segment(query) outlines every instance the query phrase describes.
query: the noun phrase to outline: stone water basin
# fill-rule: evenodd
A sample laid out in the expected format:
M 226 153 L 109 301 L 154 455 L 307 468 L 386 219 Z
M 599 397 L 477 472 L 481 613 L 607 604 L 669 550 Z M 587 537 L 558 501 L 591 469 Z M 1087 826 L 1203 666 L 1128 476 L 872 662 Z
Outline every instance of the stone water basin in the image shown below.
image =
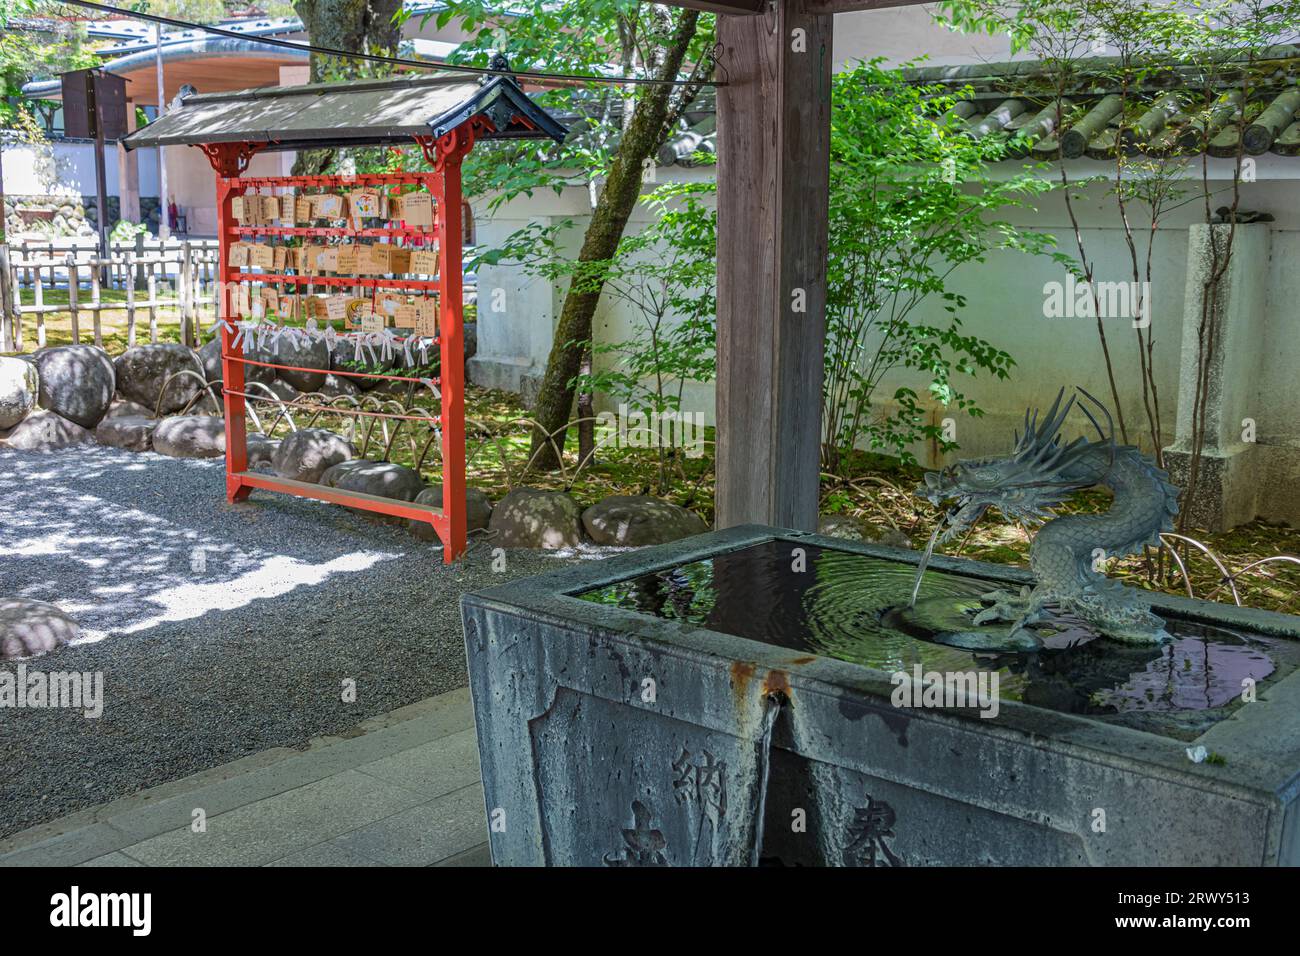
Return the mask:
M 1098 638 L 1071 621 L 1029 653 L 991 653 L 928 641 L 895 612 L 910 592 L 918 553 L 752 526 L 705 535 L 465 596 L 463 607 L 489 822 L 496 812 L 508 825 L 490 834 L 497 863 L 617 865 L 1202 864 L 1300 863 L 1295 803 L 1300 762 L 1300 618 L 1152 594 L 1175 640 L 1158 648 L 1135 648 Z M 1029 577 L 1014 568 L 936 557 L 923 582 L 918 607 L 972 603 L 993 587 L 1018 588 Z M 996 708 L 896 706 L 897 673 L 997 675 Z

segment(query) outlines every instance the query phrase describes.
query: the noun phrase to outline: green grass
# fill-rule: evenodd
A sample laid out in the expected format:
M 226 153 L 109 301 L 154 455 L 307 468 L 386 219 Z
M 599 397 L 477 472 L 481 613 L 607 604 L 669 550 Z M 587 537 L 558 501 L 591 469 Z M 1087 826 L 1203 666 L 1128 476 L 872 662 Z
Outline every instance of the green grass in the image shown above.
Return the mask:
M 46 346 L 68 345 L 74 343 L 71 311 L 46 313 L 43 317 L 29 314 L 23 316 L 21 328 L 22 353 L 31 353 L 40 347 L 39 326 L 44 325 Z M 125 307 L 126 294 L 123 290 L 105 289 L 101 293 L 101 303 L 123 304 L 122 309 L 106 309 L 99 312 L 100 332 L 103 347 L 113 355 L 126 349 L 130 343 L 127 313 Z M 180 315 L 176 309 L 160 306 L 156 311 L 157 341 L 161 343 L 180 343 Z M 78 308 L 79 341 L 83 344 L 95 344 L 93 312 Z M 147 309 L 137 306 L 135 317 L 135 344 L 147 344 L 150 340 L 149 315 Z M 45 305 L 68 305 L 67 289 L 46 289 L 43 297 Z M 35 305 L 33 289 L 19 289 L 19 297 L 23 305 Z M 212 313 L 199 312 L 199 325 L 205 328 L 213 321 Z M 90 302 L 89 292 L 83 289 L 78 299 L 81 304 Z M 139 292 L 136 301 L 145 300 L 147 293 Z

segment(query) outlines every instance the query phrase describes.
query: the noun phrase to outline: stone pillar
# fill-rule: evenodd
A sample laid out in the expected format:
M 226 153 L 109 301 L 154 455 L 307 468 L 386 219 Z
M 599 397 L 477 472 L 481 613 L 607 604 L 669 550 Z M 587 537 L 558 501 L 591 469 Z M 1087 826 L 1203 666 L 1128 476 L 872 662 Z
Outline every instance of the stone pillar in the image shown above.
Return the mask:
M 1191 511 L 1192 526 L 1217 533 L 1253 519 L 1257 515 L 1263 467 L 1254 427 L 1260 415 L 1258 372 L 1266 358 L 1264 350 L 1271 226 L 1261 223 L 1236 226 L 1231 261 L 1216 290 L 1219 314 L 1217 335 L 1206 373 L 1204 441 L 1196 492 L 1191 501 L 1184 497 L 1184 508 Z M 1221 258 L 1226 251 L 1230 226 L 1197 224 L 1190 227 L 1175 440 L 1165 451 L 1165 460 L 1173 482 L 1186 488 L 1194 435 L 1194 416 L 1204 287 L 1213 270 L 1212 234 Z

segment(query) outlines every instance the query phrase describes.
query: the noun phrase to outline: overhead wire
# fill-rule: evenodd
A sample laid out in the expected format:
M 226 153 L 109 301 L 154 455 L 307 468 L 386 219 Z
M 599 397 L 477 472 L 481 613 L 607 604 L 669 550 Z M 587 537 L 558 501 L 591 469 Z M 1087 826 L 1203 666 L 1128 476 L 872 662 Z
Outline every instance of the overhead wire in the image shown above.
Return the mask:
M 593 75 L 479 67 L 462 64 L 435 63 L 430 61 L 375 53 L 351 51 L 249 34 L 214 26 L 196 23 L 152 13 L 120 8 L 91 0 L 57 0 L 59 3 L 187 30 L 201 31 L 212 35 L 242 40 L 295 51 L 307 51 L 324 55 L 413 68 L 485 76 L 507 76 L 531 81 L 539 85 L 570 86 L 587 84 L 681 86 L 725 86 L 725 82 L 701 79 L 664 79 L 652 77 L 623 76 L 611 77 Z

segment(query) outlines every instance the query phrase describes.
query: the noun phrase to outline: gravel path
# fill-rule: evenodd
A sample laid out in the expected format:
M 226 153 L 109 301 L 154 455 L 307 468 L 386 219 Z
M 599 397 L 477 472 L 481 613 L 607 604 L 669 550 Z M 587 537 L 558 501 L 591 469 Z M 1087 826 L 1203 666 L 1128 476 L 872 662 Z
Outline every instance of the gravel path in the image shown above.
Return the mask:
M 0 450 L 0 594 L 54 602 L 81 622 L 84 641 L 28 663 L 29 670 L 103 672 L 105 712 L 97 719 L 61 709 L 0 709 L 0 836 L 272 747 L 297 745 L 314 736 L 340 732 L 371 716 L 465 685 L 466 673 L 458 603 L 461 593 L 550 569 L 577 556 L 508 551 L 505 572 L 493 572 L 490 551 L 482 545 L 451 569 L 441 565 L 441 550 L 398 529 L 331 505 L 256 490 L 247 504 L 226 504 L 222 460 L 188 461 L 86 445 L 44 454 Z M 343 681 L 356 681 L 356 703 L 343 703 Z

